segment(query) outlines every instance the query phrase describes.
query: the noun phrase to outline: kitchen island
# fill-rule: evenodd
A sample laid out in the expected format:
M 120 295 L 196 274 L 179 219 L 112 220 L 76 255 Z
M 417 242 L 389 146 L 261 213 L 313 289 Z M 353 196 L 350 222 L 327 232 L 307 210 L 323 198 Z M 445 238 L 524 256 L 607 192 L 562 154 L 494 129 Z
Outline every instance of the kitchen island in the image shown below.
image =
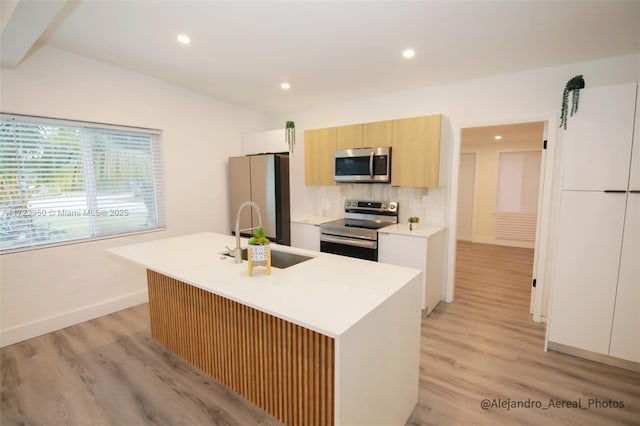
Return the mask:
M 403 425 L 417 403 L 420 349 L 421 289 L 422 272 L 418 270 L 271 244 L 272 249 L 304 255 L 311 259 L 284 269 L 272 268 L 271 275 L 258 268 L 252 277 L 248 276 L 246 262 L 239 264 L 222 252 L 235 245 L 235 237 L 211 233 L 195 234 L 115 248 L 109 251 L 147 268 L 151 329 L 151 335 L 182 357 L 287 424 L 294 425 Z

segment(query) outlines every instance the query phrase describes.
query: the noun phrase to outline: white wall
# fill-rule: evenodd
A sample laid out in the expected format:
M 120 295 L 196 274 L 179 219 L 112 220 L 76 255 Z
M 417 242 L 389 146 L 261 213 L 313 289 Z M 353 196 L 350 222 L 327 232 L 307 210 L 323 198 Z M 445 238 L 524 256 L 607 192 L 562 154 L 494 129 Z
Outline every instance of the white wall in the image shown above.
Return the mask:
M 434 87 L 428 87 L 323 107 L 315 110 L 283 115 L 273 122 L 274 128 L 287 120 L 295 121 L 298 143 L 291 161 L 293 210 L 291 215 L 296 218 L 321 215 L 327 211 L 335 212 L 335 205 L 340 205 L 339 197 L 344 195 L 338 189 L 326 187 L 306 187 L 304 183 L 304 130 L 363 122 L 441 113 L 450 119 L 451 145 L 448 149 L 448 160 L 440 166 L 447 168 L 449 187 L 443 197 L 443 189 L 424 194 L 422 201 L 425 211 L 444 211 L 445 223 L 450 229 L 448 237 L 448 254 L 446 300 L 451 302 L 454 296 L 453 279 L 454 252 L 455 233 L 451 223 L 455 223 L 458 166 L 461 128 L 467 127 L 537 121 L 548 121 L 551 131 L 548 137 L 549 143 L 553 144 L 559 121 L 560 107 L 563 88 L 569 78 L 583 73 L 587 86 L 599 86 L 640 80 L 640 54 L 626 56 L 490 77 Z
M 168 231 L 31 251 L 0 256 L 0 344 L 4 345 L 76 323 L 142 302 L 147 299 L 144 271 L 104 252 L 109 247 L 192 232 L 205 231 L 227 232 L 227 203 L 226 160 L 228 156 L 241 154 L 241 135 L 267 128 L 269 122 L 267 117 L 192 91 L 50 47 L 43 47 L 15 69 L 2 69 L 0 76 L 0 111 L 7 112 L 162 129 L 168 216 Z

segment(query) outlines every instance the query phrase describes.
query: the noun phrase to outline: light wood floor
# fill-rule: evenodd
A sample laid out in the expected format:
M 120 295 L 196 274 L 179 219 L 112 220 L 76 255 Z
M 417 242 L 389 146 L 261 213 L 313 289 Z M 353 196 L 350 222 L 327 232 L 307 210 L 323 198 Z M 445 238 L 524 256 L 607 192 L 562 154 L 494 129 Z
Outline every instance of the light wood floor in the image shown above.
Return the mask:
M 441 303 L 422 324 L 422 347 L 419 404 L 407 424 L 414 425 L 490 425 L 513 424 L 548 425 L 640 425 L 640 374 L 554 352 L 543 352 L 545 326 L 532 321 L 529 311 L 533 250 L 528 249 L 458 242 L 455 302 L 451 304 Z M 587 407 L 590 399 L 597 399 L 601 406 L 610 400 L 624 403 L 623 409 Z M 582 408 L 549 408 L 550 400 L 582 402 Z M 520 404 L 520 408 L 481 408 L 481 402 L 485 399 L 498 404 Z M 525 408 L 524 404 L 535 404 L 539 402 L 542 408 Z
M 419 402 L 407 425 L 477 425 L 490 424 L 591 425 L 640 424 L 640 374 L 557 353 L 543 351 L 544 325 L 534 323 L 528 315 L 532 250 L 478 244 L 460 243 L 458 250 L 456 301 L 452 304 L 441 303 L 422 324 L 421 376 Z M 277 421 L 165 349 L 149 336 L 148 308 L 146 304 L 0 349 L 1 383 L 0 425 L 5 426 L 22 424 L 34 425 L 279 425 Z M 483 399 L 504 404 L 542 404 L 542 408 L 492 408 L 484 411 L 480 405 Z M 549 401 L 581 401 L 582 408 L 549 408 Z M 596 399 L 600 405 L 623 403 L 625 408 L 588 408 L 589 398 Z

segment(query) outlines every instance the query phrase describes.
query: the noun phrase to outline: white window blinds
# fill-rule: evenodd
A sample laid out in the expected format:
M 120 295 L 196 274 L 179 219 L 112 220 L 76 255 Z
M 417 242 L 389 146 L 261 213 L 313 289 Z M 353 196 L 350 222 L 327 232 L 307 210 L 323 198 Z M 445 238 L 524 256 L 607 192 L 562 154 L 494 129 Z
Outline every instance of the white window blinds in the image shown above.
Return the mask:
M 165 224 L 164 191 L 159 132 L 142 129 L 129 129 L 33 118 L 1 116 L 0 121 L 0 251 L 4 252 L 48 245 L 164 228 Z
M 539 187 L 541 155 L 541 151 L 522 151 L 518 152 L 499 152 L 498 184 L 496 216 L 496 238 L 501 239 L 534 242 L 535 238 Z

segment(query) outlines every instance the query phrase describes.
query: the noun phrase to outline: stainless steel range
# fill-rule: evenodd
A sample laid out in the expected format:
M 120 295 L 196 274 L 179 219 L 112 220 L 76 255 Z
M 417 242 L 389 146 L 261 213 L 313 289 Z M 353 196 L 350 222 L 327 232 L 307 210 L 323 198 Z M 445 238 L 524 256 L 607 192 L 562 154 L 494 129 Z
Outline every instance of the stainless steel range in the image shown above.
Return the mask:
M 320 225 L 320 244 L 322 252 L 330 253 L 376 261 L 378 260 L 378 229 L 389 225 L 398 223 L 398 203 L 391 201 L 378 201 L 346 200 L 344 204 L 345 214 L 344 219 L 336 220 Z

